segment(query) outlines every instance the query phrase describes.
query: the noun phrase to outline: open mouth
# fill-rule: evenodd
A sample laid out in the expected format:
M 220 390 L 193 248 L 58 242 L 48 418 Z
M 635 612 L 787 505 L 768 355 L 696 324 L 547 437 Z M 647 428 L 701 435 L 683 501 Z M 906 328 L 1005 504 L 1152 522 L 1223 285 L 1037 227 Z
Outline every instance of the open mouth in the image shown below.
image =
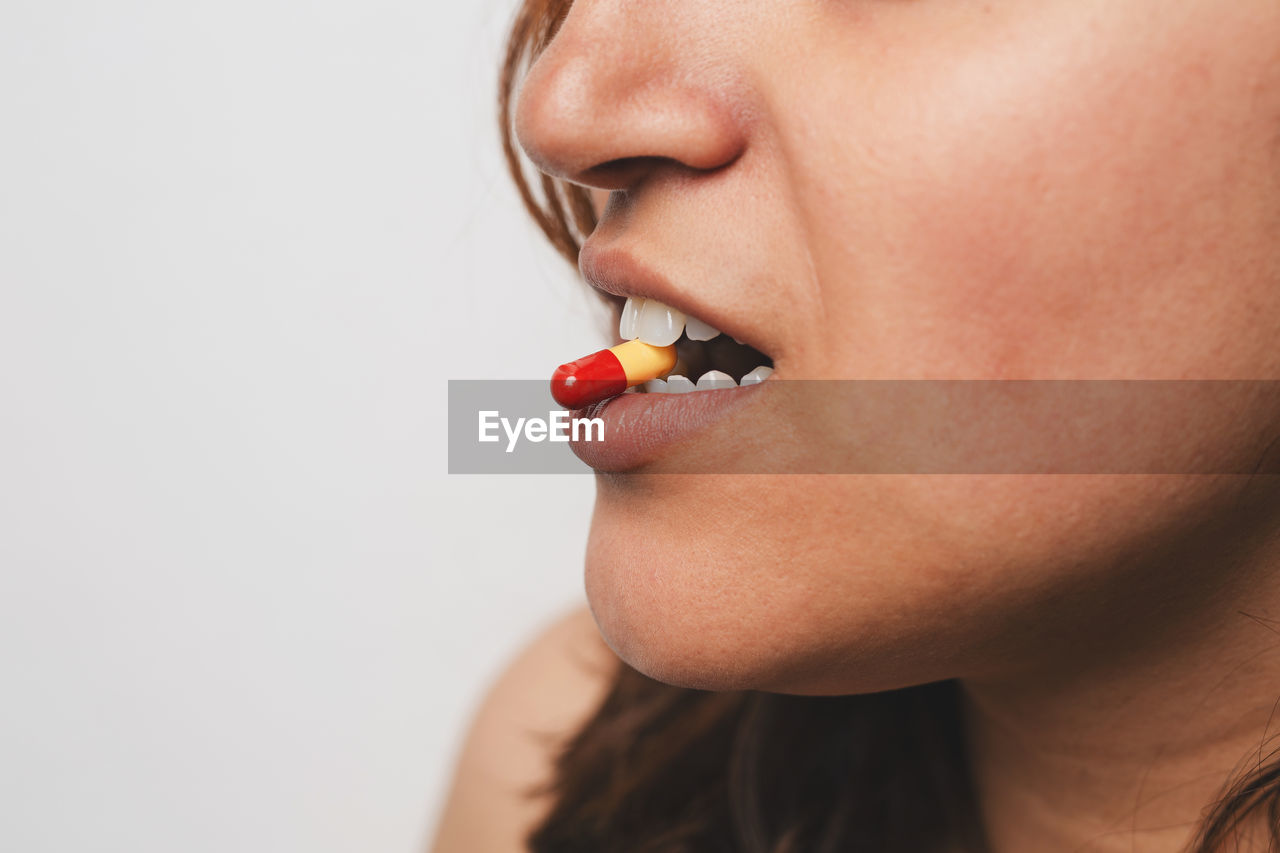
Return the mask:
M 601 440 L 569 440 L 572 451 L 599 474 L 660 469 L 662 464 L 681 465 L 680 458 L 692 453 L 701 463 L 717 454 L 698 439 L 700 434 L 731 436 L 739 427 L 760 435 L 758 416 L 769 409 L 770 394 L 762 389 L 773 385 L 774 358 L 753 346 L 756 329 L 737 325 L 730 312 L 712 317 L 729 327 L 726 335 L 706 321 L 654 297 L 681 293 L 668 279 L 618 247 L 602 248 L 595 234 L 583 244 L 578 261 L 585 280 L 621 307 L 618 331 L 623 342 L 559 366 L 551 375 L 550 392 L 556 403 L 591 421 L 600 421 Z M 738 448 L 737 442 L 717 446 Z
M 683 393 L 706 390 L 721 390 L 757 384 L 766 380 L 773 373 L 773 361 L 768 355 L 721 332 L 705 322 L 654 299 L 628 297 L 624 304 L 619 324 L 619 335 L 624 341 L 639 340 L 652 346 L 664 347 L 675 345 L 675 366 L 628 390 L 646 393 Z

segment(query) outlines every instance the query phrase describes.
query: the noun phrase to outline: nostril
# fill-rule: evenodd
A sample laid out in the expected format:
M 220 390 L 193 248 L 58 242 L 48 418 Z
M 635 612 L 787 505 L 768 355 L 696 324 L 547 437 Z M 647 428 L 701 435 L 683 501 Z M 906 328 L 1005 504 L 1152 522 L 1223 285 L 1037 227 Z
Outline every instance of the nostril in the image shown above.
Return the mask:
M 614 190 L 632 188 L 648 174 L 665 162 L 670 162 L 668 158 L 656 156 L 633 156 L 613 159 L 589 168 L 578 176 L 578 182 L 602 189 Z

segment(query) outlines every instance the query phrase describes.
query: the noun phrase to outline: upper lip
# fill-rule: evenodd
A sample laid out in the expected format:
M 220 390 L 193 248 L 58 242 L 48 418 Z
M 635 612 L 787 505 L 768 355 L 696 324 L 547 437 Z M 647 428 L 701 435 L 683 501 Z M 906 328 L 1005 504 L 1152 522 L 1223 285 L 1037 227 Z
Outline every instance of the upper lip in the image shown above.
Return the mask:
M 588 238 L 581 247 L 579 254 L 579 270 L 586 281 L 598 290 L 622 298 L 652 298 L 704 321 L 723 333 L 763 351 L 752 339 L 753 331 L 736 328 L 719 315 L 713 306 L 694 304 L 685 293 L 680 292 L 667 277 L 640 262 L 635 256 L 620 248 L 601 247 Z
M 620 249 L 599 247 L 589 239 L 583 245 L 579 254 L 579 268 L 582 275 L 593 287 L 618 297 L 657 298 L 665 302 L 675 295 L 673 286 L 667 278 L 639 262 L 634 256 Z

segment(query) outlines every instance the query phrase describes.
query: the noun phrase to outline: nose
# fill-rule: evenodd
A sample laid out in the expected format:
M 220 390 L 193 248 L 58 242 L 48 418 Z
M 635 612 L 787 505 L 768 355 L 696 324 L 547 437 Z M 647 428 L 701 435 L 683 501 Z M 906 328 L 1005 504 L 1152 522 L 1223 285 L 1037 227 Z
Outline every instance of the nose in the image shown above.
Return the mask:
M 519 91 L 514 119 L 515 137 L 534 164 L 544 173 L 579 185 L 607 190 L 630 188 L 660 164 L 677 163 L 692 170 L 712 170 L 730 163 L 743 152 L 746 136 L 742 95 L 732 84 L 726 56 L 715 56 L 714 45 L 700 35 L 695 17 L 677 10 L 690 0 L 576 0 L 551 42 L 530 68 Z

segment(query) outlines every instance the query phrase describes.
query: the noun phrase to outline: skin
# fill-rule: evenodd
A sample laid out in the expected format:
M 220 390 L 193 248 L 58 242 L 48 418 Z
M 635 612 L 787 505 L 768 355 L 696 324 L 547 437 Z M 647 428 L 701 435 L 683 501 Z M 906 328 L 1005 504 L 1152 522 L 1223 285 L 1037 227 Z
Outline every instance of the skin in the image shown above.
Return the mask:
M 776 378 L 937 379 L 1269 379 L 1280 377 L 1280 5 L 1271 0 L 1032 0 L 871 0 L 744 3 L 725 0 L 579 0 L 521 88 L 515 125 L 521 145 L 542 171 L 592 189 L 602 220 L 592 240 L 624 248 L 677 284 L 669 302 L 719 326 L 740 328 L 776 362 Z M 1280 680 L 1277 493 L 1271 475 L 670 476 L 660 469 L 601 475 L 586 564 L 587 598 L 604 639 L 621 658 L 652 677 L 682 686 L 821 694 L 879 691 L 951 677 L 962 680 L 982 811 L 995 850 L 1178 850 L 1232 770 L 1265 739 Z M 849 436 L 761 396 L 750 417 L 717 424 L 677 451 L 715 460 L 725 447 L 761 445 L 819 457 L 848 451 Z M 1261 397 L 1233 413 L 1208 411 L 1194 430 L 1158 429 L 1162 417 L 1134 432 L 1153 455 L 1205 452 L 1244 463 L 1280 431 L 1276 402 Z

